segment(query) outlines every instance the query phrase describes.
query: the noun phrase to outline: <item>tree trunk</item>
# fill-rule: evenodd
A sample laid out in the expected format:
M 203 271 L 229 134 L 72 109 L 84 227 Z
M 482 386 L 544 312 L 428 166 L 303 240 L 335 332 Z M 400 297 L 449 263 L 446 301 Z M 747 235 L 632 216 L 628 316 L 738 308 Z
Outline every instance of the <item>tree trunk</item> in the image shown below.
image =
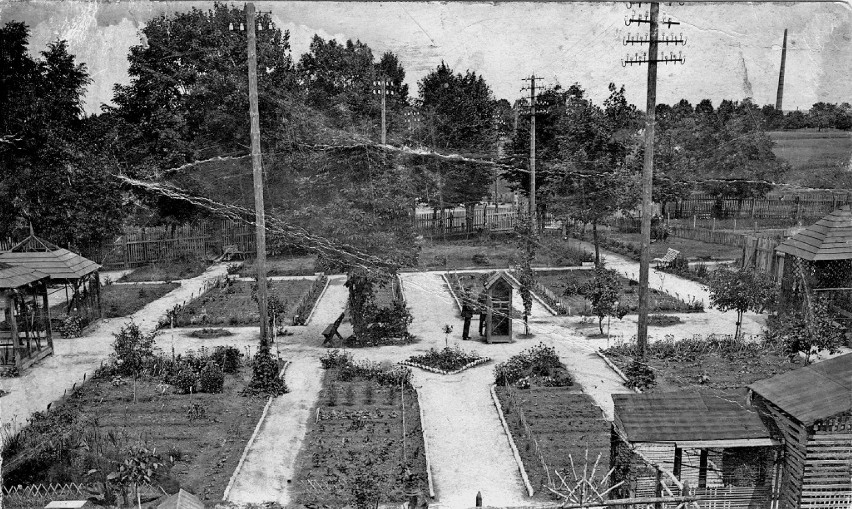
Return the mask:
M 600 266 L 600 253 L 599 240 L 597 228 L 597 221 L 592 221 L 592 225 L 593 241 L 595 252 L 595 266 L 598 267 Z
M 599 326 L 600 334 L 602 335 L 604 334 L 602 326 L 602 322 L 603 318 L 602 316 L 599 316 Z
M 741 331 L 741 326 L 743 314 L 743 311 L 738 310 L 737 317 L 737 321 L 736 326 L 735 335 L 734 339 L 739 339 Z

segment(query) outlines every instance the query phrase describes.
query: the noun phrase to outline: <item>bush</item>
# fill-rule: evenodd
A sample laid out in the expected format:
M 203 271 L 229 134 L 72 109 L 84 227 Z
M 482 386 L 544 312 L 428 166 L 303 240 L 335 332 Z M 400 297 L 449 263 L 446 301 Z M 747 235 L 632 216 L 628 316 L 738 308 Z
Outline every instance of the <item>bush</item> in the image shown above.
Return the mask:
M 242 392 L 247 395 L 265 395 L 274 397 L 288 393 L 289 390 L 285 382 L 279 375 L 279 370 L 278 363 L 272 357 L 268 347 L 261 347 L 256 354 L 252 364 L 253 374 L 251 382 Z
M 656 385 L 655 374 L 653 370 L 647 364 L 639 362 L 638 360 L 633 360 L 630 365 L 629 364 L 625 370 L 625 375 L 627 378 L 626 386 L 630 388 L 637 388 L 641 390 L 652 387 Z
M 147 362 L 154 357 L 155 339 L 157 333 L 144 334 L 136 323 L 131 322 L 124 325 L 118 333 L 114 334 L 115 340 L 113 344 L 113 357 L 115 368 L 115 372 L 122 375 L 137 376 Z
M 82 331 L 88 323 L 88 321 L 82 317 L 77 315 L 72 315 L 64 318 L 58 327 L 57 330 L 63 338 L 74 338 L 82 336 Z
M 201 372 L 199 378 L 199 391 L 207 393 L 221 393 L 224 385 L 225 375 L 221 367 L 214 362 L 210 361 L 207 365 Z
M 226 373 L 234 373 L 238 371 L 242 363 L 242 353 L 236 347 L 230 346 L 217 346 L 212 354 L 210 358 L 214 362 Z
M 477 265 L 490 265 L 491 261 L 487 254 L 483 253 L 476 253 L 472 258 L 473 263 Z
M 193 392 L 197 392 L 197 387 L 199 380 L 199 378 L 194 369 L 190 365 L 184 364 L 174 376 L 170 377 L 170 384 L 174 386 L 181 394 L 187 394 Z
M 505 362 L 498 364 L 495 368 L 495 384 L 500 385 L 517 385 L 521 380 L 529 378 L 538 385 L 557 386 L 569 386 L 573 384 L 573 379 L 562 364 L 553 348 L 541 343 L 510 358 Z
M 348 352 L 342 352 L 337 349 L 335 349 L 328 352 L 322 357 L 320 359 L 321 364 L 324 369 L 330 369 L 343 367 L 353 362 L 352 354 Z

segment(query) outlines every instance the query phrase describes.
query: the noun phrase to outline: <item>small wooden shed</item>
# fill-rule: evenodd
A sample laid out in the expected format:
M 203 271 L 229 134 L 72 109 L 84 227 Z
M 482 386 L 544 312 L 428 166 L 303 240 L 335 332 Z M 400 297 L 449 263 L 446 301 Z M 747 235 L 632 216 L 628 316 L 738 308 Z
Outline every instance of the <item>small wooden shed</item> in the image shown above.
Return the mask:
M 512 342 L 512 292 L 520 288 L 520 283 L 506 271 L 496 271 L 484 284 L 484 289 L 486 296 L 486 343 L 507 343 Z
M 847 509 L 852 506 L 852 354 L 846 354 L 756 382 L 749 386 L 752 403 L 774 422 L 778 436 L 785 444 L 779 508 L 826 508 Z
M 2 311 L 2 321 L 0 321 L 0 370 L 8 371 L 14 368 L 21 371 L 53 352 L 53 345 L 47 294 L 48 275 L 30 268 L 10 265 L 0 262 L 0 307 Z
M 619 489 L 618 498 L 664 496 L 685 494 L 716 497 L 730 508 L 770 507 L 776 485 L 780 448 L 758 413 L 746 405 L 745 390 L 738 393 L 706 393 L 685 391 L 673 393 L 613 394 L 614 412 L 610 465 L 614 470 L 614 481 L 626 483 Z
M 100 284 L 99 273 L 100 265 L 80 255 L 59 247 L 31 233 L 29 237 L 5 252 L 0 252 L 0 262 L 11 265 L 25 267 L 39 271 L 50 276 L 50 286 L 64 286 L 66 290 L 67 314 L 74 311 L 89 320 L 101 317 Z M 67 294 L 70 285 L 72 295 Z

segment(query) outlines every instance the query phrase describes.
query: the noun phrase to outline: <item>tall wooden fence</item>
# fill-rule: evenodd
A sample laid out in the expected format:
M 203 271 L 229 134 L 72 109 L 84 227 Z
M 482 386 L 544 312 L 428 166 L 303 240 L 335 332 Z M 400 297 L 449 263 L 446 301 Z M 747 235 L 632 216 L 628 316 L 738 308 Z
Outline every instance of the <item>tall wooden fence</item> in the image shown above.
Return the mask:
M 512 231 L 515 227 L 518 215 L 516 211 L 510 211 L 485 208 L 486 209 L 475 209 L 472 218 L 468 221 L 467 212 L 458 210 L 450 210 L 423 212 L 417 212 L 415 219 L 415 228 L 423 234 L 441 234 L 476 233 L 480 231 Z
M 743 200 L 731 199 L 718 200 L 706 195 L 694 195 L 684 200 L 667 203 L 665 209 L 669 217 L 674 219 L 703 218 L 732 218 L 765 219 L 788 219 L 796 221 L 806 219 L 818 219 L 847 204 L 852 203 L 852 192 L 842 192 L 818 195 L 771 195 L 763 199 L 747 199 Z
M 768 275 L 776 282 L 780 281 L 782 269 L 782 261 L 783 257 L 775 251 L 776 247 L 785 239 L 776 237 L 757 237 L 745 234 L 743 248 L 743 267 L 750 268 Z

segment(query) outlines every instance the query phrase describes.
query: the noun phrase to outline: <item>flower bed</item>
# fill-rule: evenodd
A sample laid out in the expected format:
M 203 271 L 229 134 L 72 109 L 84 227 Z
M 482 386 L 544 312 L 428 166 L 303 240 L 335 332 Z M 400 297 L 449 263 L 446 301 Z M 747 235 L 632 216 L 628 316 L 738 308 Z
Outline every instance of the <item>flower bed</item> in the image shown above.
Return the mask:
M 441 374 L 456 374 L 472 367 L 488 362 L 491 358 L 483 357 L 474 352 L 464 351 L 457 347 L 446 347 L 440 351 L 432 347 L 427 354 L 417 356 L 413 356 L 399 364 L 420 368 L 428 371 Z
M 428 493 L 428 477 L 418 398 L 410 382 L 410 369 L 367 362 L 353 362 L 351 355 L 334 350 L 321 359 L 324 369 L 323 388 L 313 417 L 309 420 L 307 433 L 297 459 L 291 490 L 293 503 L 300 506 L 317 507 L 373 507 L 376 501 L 386 504 L 397 504 L 406 500 L 406 494 L 412 492 Z
M 540 343 L 539 345 L 529 348 L 499 364 L 495 368 L 495 382 L 499 387 L 508 385 L 524 389 L 534 386 L 547 387 L 565 387 L 573 385 L 573 378 L 559 359 L 554 348 Z

